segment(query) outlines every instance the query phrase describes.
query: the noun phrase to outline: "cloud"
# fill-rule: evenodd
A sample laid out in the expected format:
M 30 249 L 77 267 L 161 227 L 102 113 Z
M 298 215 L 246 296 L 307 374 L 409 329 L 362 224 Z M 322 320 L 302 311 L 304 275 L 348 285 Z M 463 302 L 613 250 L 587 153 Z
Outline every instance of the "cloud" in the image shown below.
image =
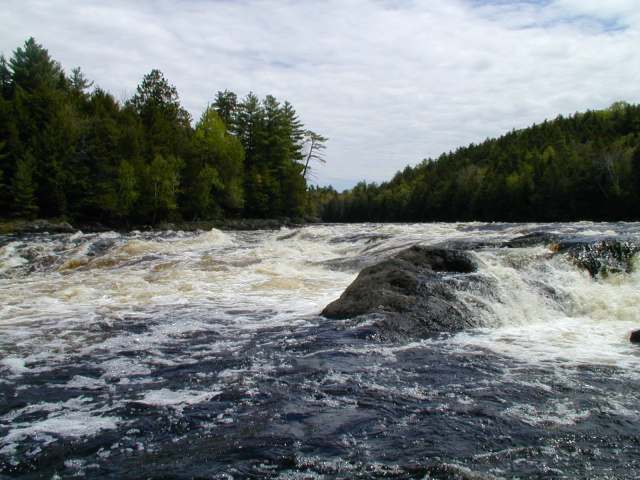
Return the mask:
M 7 55 L 32 34 L 69 70 L 78 64 L 99 85 L 123 99 L 132 94 L 143 74 L 158 67 L 178 87 L 183 103 L 196 118 L 218 90 L 228 88 L 242 95 L 251 90 L 262 96 L 269 93 L 292 102 L 307 126 L 329 137 L 327 164 L 316 169 L 317 181 L 344 186 L 362 179 L 380 181 L 390 178 L 398 169 L 457 147 L 561 114 L 606 106 L 616 100 L 640 101 L 637 81 L 640 72 L 639 33 L 640 22 L 636 0 L 463 1 L 355 0 L 298 1 L 288 0 L 253 0 L 231 1 L 184 0 L 144 2 L 30 1 L 9 1 L 0 14 L 4 30 L 0 48 Z

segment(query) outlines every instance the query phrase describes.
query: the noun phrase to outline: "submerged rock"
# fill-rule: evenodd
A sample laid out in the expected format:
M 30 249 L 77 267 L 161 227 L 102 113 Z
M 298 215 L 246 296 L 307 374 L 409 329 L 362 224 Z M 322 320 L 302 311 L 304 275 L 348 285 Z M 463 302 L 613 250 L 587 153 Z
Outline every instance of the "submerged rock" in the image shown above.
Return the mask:
M 510 248 L 523 248 L 556 243 L 560 240 L 560 236 L 556 234 L 547 232 L 534 232 L 518 237 L 514 238 L 504 243 L 504 246 Z
M 338 299 L 325 307 L 322 313 L 325 317 L 336 319 L 352 318 L 365 315 L 376 315 L 375 327 L 386 337 L 408 336 L 413 337 L 422 337 L 442 331 L 454 331 L 479 325 L 478 311 L 469 309 L 458 295 L 467 288 L 483 288 L 483 281 L 472 273 L 477 271 L 477 264 L 469 252 L 421 246 L 413 246 L 375 265 L 365 268 Z
M 640 330 L 635 330 L 630 333 L 630 341 L 631 343 L 640 344 Z
M 99 239 L 90 245 L 89 250 L 88 248 L 87 256 L 93 257 L 102 256 L 116 244 L 115 240 L 111 238 L 105 238 L 103 239 Z

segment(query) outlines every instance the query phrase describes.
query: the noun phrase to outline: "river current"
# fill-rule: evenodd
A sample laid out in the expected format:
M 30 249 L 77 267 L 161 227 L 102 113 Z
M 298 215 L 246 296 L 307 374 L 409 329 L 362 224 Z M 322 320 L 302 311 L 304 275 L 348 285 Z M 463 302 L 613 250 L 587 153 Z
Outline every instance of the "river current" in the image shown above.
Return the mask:
M 86 233 L 0 237 L 0 478 L 100 478 L 327 479 L 342 478 L 497 479 L 631 479 L 640 477 L 640 347 L 629 342 L 629 331 L 640 327 L 640 269 L 593 277 L 564 254 L 555 254 L 545 245 L 510 249 L 490 244 L 535 232 L 549 232 L 575 238 L 640 238 L 640 223 L 580 223 L 564 224 L 392 224 L 320 225 L 275 231 Z M 486 244 L 471 251 L 492 290 L 491 298 L 465 290 L 464 302 L 484 316 L 484 328 L 391 342 L 363 333 L 363 322 L 323 319 L 320 310 L 344 291 L 362 268 L 414 244 L 437 245 L 472 240 Z

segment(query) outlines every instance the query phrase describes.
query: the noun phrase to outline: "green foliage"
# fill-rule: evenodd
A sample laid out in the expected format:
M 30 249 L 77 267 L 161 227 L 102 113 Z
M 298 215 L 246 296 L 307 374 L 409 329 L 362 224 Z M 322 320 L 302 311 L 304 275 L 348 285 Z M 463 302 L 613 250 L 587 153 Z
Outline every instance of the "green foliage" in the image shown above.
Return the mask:
M 172 156 L 164 157 L 158 153 L 147 167 L 145 174 L 147 189 L 146 195 L 147 203 L 147 207 L 151 215 L 152 223 L 170 218 L 173 212 L 177 211 L 177 196 L 180 186 L 180 171 L 183 165 L 183 161 L 180 158 Z
M 54 89 L 63 87 L 66 81 L 61 67 L 59 63 L 51 59 L 47 50 L 40 45 L 31 37 L 25 42 L 24 46 L 16 49 L 13 56 L 9 62 L 9 66 L 12 73 L 12 83 L 15 87 L 19 87 L 28 92 L 32 92 L 39 88 L 48 89 Z
M 23 157 L 19 158 L 16 162 L 15 171 L 12 181 L 12 191 L 14 203 L 17 207 L 15 214 L 20 217 L 29 219 L 34 218 L 38 211 L 35 196 L 35 186 L 33 177 L 34 165 L 35 163 L 32 155 L 28 153 Z
M 238 213 L 243 208 L 243 197 L 242 186 L 244 170 L 244 152 L 238 139 L 227 132 L 227 127 L 214 108 L 208 107 L 197 124 L 193 135 L 192 144 L 193 148 L 190 172 L 191 179 L 189 192 L 193 212 L 197 218 L 204 219 L 219 216 L 223 210 L 230 214 Z
M 461 220 L 550 221 L 590 219 L 595 220 L 627 220 L 640 218 L 640 106 L 618 101 L 606 110 L 585 112 L 568 118 L 561 117 L 475 145 L 470 145 L 397 173 L 393 179 L 380 185 L 362 183 L 339 195 L 325 195 L 320 213 L 327 221 L 457 221 Z
M 93 86 L 78 66 L 68 77 L 43 47 L 30 38 L 7 61 L 0 55 L 0 188 L 0 206 L 7 216 L 32 217 L 37 214 L 44 217 L 65 216 L 73 220 L 122 225 L 155 223 L 169 219 L 211 219 L 216 217 L 302 215 L 311 209 L 302 167 L 303 127 L 291 105 L 268 96 L 262 101 L 251 93 L 240 102 L 234 92 L 218 92 L 212 105 L 206 109 L 194 128 L 188 113 L 181 105 L 177 90 L 158 69 L 145 75 L 132 98 L 122 105 L 110 94 Z
M 136 175 L 134 168 L 128 161 L 124 160 L 119 165 L 116 183 L 117 187 L 117 199 L 114 211 L 115 215 L 119 218 L 126 218 L 130 216 L 132 209 L 138 200 L 139 194 Z

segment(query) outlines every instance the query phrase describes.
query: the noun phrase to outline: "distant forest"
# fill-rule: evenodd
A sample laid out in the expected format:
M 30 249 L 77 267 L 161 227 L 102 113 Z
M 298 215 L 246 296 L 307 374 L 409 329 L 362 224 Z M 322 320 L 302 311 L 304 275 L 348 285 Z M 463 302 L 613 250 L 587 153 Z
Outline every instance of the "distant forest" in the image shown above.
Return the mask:
M 304 127 L 292 105 L 270 96 L 260 99 L 251 93 L 240 99 L 234 92 L 219 90 L 195 124 L 180 103 L 176 88 L 156 69 L 144 76 L 133 96 L 122 103 L 89 81 L 78 67 L 67 74 L 32 37 L 7 60 L 0 56 L 0 219 L 56 218 L 121 226 L 146 225 L 169 221 L 213 220 L 227 218 L 292 218 L 319 217 L 329 222 L 394 221 L 508 221 L 621 220 L 640 219 L 640 106 L 619 102 L 605 110 L 589 111 L 545 122 L 430 159 L 397 173 L 391 181 L 380 184 L 362 182 L 341 194 L 330 187 L 319 188 L 307 185 L 314 162 L 324 162 L 325 137 Z
M 341 194 L 324 192 L 323 220 L 336 222 L 387 221 L 409 221 L 413 222 L 481 220 L 488 221 L 633 220 L 640 220 L 640 106 L 618 102 L 605 110 L 577 113 L 567 118 L 560 116 L 553 120 L 509 133 L 497 139 L 489 139 L 478 145 L 473 144 L 398 172 L 391 181 L 380 184 L 361 182 L 352 189 Z
M 180 103 L 177 91 L 157 69 L 144 76 L 132 98 L 120 103 L 109 93 L 93 85 L 78 67 L 68 75 L 42 46 L 30 37 L 7 61 L 3 55 L 0 62 L 0 218 L 60 218 L 83 222 L 98 222 L 113 225 L 156 224 L 163 221 L 216 219 L 233 217 L 272 218 L 317 215 L 317 206 L 307 184 L 313 162 L 322 161 L 326 138 L 304 127 L 292 105 L 267 95 L 262 101 L 252 93 L 241 99 L 229 91 L 218 92 L 195 125 Z

